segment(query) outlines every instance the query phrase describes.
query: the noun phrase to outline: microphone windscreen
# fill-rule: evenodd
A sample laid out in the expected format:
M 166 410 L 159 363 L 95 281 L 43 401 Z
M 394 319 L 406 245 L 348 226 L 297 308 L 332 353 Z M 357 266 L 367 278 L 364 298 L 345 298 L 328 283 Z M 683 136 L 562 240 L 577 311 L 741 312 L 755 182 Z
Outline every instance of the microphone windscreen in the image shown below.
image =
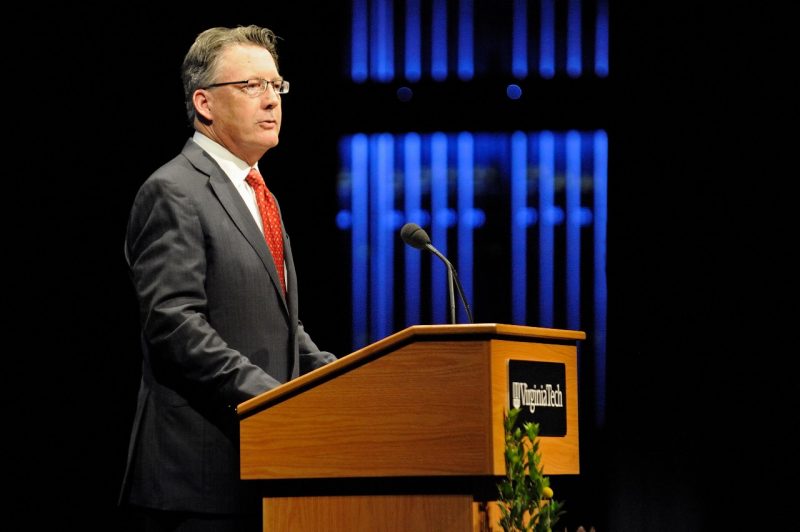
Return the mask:
M 401 239 L 407 244 L 418 249 L 424 249 L 427 245 L 431 243 L 430 237 L 428 235 L 419 225 L 412 223 L 406 223 L 401 229 Z

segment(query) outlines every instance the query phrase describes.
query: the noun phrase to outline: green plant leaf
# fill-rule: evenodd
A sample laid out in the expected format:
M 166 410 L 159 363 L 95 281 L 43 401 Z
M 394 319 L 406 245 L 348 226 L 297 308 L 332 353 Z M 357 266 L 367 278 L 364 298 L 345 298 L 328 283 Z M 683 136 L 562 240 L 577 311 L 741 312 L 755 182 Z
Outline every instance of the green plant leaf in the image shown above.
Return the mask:
M 530 422 L 524 423 L 522 428 L 515 426 L 521 409 L 515 408 L 506 412 L 504 416 L 504 429 L 506 477 L 497 484 L 501 517 L 498 524 L 507 532 L 533 531 L 540 532 L 550 532 L 563 513 L 563 504 L 553 499 L 544 499 L 543 489 L 550 486 L 549 478 L 544 476 L 539 449 L 539 424 Z M 525 522 L 526 512 L 530 520 Z

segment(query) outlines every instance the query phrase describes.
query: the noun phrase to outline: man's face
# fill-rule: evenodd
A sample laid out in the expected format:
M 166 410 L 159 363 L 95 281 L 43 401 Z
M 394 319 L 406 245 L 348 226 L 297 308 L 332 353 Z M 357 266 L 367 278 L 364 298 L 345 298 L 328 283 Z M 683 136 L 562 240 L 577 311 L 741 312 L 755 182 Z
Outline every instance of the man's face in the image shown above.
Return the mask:
M 270 86 L 263 94 L 253 97 L 243 91 L 244 84 L 219 86 L 209 90 L 209 109 L 212 114 L 212 121 L 210 128 L 217 140 L 237 156 L 252 165 L 268 150 L 278 144 L 282 114 L 281 109 L 281 97 Z M 268 50 L 254 45 L 233 45 L 223 51 L 215 78 L 215 83 L 261 78 L 272 81 L 280 78 L 274 59 Z

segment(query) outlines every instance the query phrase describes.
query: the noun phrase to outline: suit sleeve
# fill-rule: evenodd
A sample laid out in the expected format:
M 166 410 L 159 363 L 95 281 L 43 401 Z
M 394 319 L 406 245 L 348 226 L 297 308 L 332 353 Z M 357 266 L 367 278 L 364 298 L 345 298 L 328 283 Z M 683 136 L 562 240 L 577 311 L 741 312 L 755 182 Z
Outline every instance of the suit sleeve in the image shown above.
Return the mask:
M 138 301 L 143 335 L 152 368 L 158 374 L 175 381 L 171 383 L 175 388 L 227 406 L 233 406 L 281 384 L 228 344 L 209 323 L 205 287 L 206 260 L 203 234 L 195 204 L 178 186 L 163 179 L 150 179 L 143 186 L 137 196 L 131 211 L 126 238 L 126 256 Z
M 324 351 L 320 351 L 309 335 L 305 330 L 301 322 L 298 327 L 298 341 L 300 357 L 300 373 L 304 374 L 321 367 L 338 359 L 336 356 L 329 352 Z

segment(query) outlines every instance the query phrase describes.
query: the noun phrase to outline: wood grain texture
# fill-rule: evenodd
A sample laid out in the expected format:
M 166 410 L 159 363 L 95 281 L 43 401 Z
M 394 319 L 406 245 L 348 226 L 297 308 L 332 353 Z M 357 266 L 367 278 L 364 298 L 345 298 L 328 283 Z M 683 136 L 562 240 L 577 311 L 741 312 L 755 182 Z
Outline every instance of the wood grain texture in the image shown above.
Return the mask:
M 242 478 L 314 478 L 492 474 L 492 453 L 489 426 L 491 413 L 488 342 L 418 342 L 406 345 L 386 356 L 367 362 L 241 421 L 240 425 L 241 469 Z
M 582 332 L 489 324 L 461 326 L 416 326 L 396 334 L 240 406 L 241 477 L 247 479 L 281 479 L 445 476 L 504 476 L 502 418 L 508 406 L 508 363 L 510 359 L 565 362 L 567 369 L 567 437 L 542 439 L 542 448 L 546 474 L 578 474 L 576 340 L 586 337 Z
M 472 498 L 467 495 L 408 495 L 404 496 L 333 496 L 293 498 L 289 497 L 265 498 L 263 502 L 263 530 L 273 532 L 346 532 L 359 531 L 384 532 L 473 532 L 473 517 Z
M 452 337 L 466 339 L 470 337 L 495 338 L 506 337 L 524 341 L 534 341 L 538 339 L 545 339 L 576 341 L 583 340 L 587 337 L 583 331 L 579 331 L 490 323 L 478 324 L 426 325 L 411 326 L 343 357 L 338 360 L 279 387 L 242 403 L 236 408 L 239 416 L 247 416 L 284 397 L 313 385 L 320 379 L 346 371 L 350 367 L 370 358 L 392 351 L 401 345 L 425 337 Z

